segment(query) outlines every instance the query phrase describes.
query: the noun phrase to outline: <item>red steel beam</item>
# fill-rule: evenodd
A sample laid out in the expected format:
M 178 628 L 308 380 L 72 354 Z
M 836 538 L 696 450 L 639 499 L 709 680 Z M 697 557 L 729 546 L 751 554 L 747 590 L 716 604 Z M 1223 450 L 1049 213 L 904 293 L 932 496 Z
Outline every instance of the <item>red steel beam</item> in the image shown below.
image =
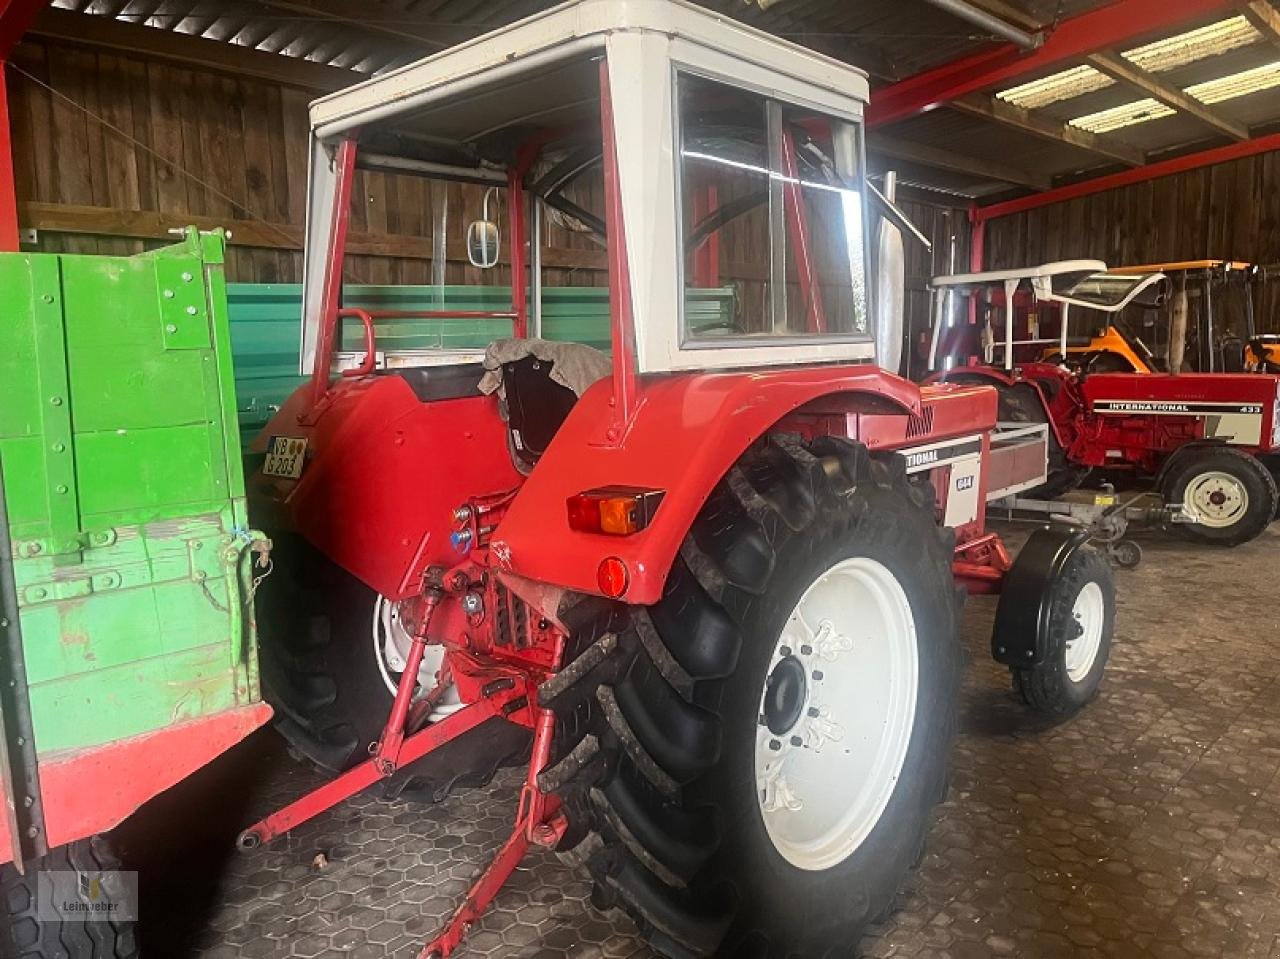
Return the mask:
M 1130 185 L 1195 169 L 1280 149 L 1280 133 L 1259 137 L 1158 162 L 1004 202 L 977 207 L 970 212 L 971 223 L 979 225 L 993 219 Z
M 19 232 L 16 188 L 9 116 L 5 61 L 0 58 L 0 252 L 15 252 L 19 250 Z
M 7 59 L 34 21 L 38 13 L 49 4 L 49 0 L 0 0 L 0 60 Z
M 0 0 L 0 251 L 18 251 L 19 245 L 17 205 L 5 69 L 8 58 L 39 12 L 48 4 L 49 0 Z
M 1234 0 L 1121 0 L 1065 21 L 1051 31 L 1042 47 L 1025 53 L 1008 42 L 923 72 L 873 92 L 866 116 L 868 128 L 900 121 L 964 95 L 1036 72 L 1078 60 L 1093 52 L 1123 45 L 1140 36 L 1175 29 L 1191 22 L 1236 10 Z

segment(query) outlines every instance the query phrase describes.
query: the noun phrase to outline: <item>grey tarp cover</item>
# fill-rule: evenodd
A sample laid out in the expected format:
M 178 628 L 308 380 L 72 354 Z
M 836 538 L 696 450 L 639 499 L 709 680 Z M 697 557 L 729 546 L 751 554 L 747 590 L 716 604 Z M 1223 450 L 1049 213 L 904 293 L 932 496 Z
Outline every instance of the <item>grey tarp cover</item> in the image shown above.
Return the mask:
M 479 383 L 480 392 L 487 394 L 497 392 L 505 404 L 502 374 L 502 365 L 531 356 L 553 364 L 550 378 L 580 396 L 596 381 L 609 375 L 612 369 L 610 359 L 598 350 L 582 344 L 533 338 L 525 339 L 508 338 L 494 341 L 487 347 L 483 362 L 485 372 Z

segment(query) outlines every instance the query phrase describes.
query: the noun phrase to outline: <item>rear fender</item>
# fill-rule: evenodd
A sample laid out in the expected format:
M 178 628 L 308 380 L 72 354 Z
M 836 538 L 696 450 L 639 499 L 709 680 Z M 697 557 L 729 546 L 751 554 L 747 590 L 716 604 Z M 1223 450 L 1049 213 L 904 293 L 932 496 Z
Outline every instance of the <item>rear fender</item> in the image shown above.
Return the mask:
M 685 537 L 709 494 L 743 452 L 787 415 L 821 399 L 826 413 L 845 407 L 850 414 L 864 411 L 891 414 L 905 426 L 908 414 L 921 412 L 919 387 L 868 365 L 730 373 L 697 373 L 644 378 L 641 383 L 636 411 L 619 442 L 601 444 L 601 427 L 613 417 L 611 384 L 599 381 L 584 394 L 550 444 L 494 534 L 491 558 L 501 572 L 598 596 L 597 571 L 603 558 L 618 557 L 628 568 L 629 584 L 621 599 L 632 604 L 652 604 L 660 598 L 665 580 Z M 578 492 L 609 485 L 631 485 L 665 492 L 649 527 L 627 537 L 571 531 L 565 501 Z
M 1180 469 L 1184 464 L 1210 450 L 1226 448 L 1228 444 L 1221 440 L 1206 439 L 1184 444 L 1177 449 L 1161 463 L 1153 484 L 1155 490 L 1163 490 L 1168 477 L 1175 469 Z
M 474 396 L 422 401 L 402 378 L 388 374 L 337 385 L 318 408 L 308 411 L 304 384 L 268 425 L 255 445 L 264 446 L 269 435 L 307 439 L 306 463 L 298 481 L 254 475 L 249 482 L 250 502 L 256 521 L 268 527 L 293 530 L 365 584 L 387 598 L 398 599 L 419 593 L 421 572 L 431 564 L 451 566 L 465 558 L 450 544 L 454 508 L 475 497 L 511 491 L 522 482 L 507 449 L 507 427 L 499 415 L 496 396 Z
M 992 367 L 958 367 L 951 370 L 932 374 L 923 381 L 925 385 L 930 385 L 951 382 L 963 382 L 971 378 L 989 381 L 993 385 L 999 384 L 1011 386 L 1018 382 L 1016 378 L 1003 370 Z
M 1053 597 L 1051 587 L 1066 568 L 1077 551 L 1088 546 L 1090 532 L 1085 528 L 1049 526 L 1036 529 L 1021 550 L 1004 579 L 992 634 L 992 655 L 997 662 L 1014 667 L 1034 666 L 1044 663 L 1052 650 L 1050 613 Z
M 1031 363 L 1019 366 L 1020 375 L 1015 376 L 1003 370 L 990 367 L 964 367 L 931 376 L 925 383 L 938 383 L 969 380 L 980 380 L 988 382 L 993 386 L 1002 385 L 1011 387 L 1020 384 L 1025 384 L 1035 391 L 1046 413 L 1049 427 L 1061 447 L 1070 449 L 1074 436 L 1063 428 L 1063 420 L 1069 418 L 1068 411 L 1078 406 L 1070 386 L 1070 376 L 1053 364 Z M 1060 387 L 1052 397 L 1042 384 L 1047 380 L 1059 381 Z

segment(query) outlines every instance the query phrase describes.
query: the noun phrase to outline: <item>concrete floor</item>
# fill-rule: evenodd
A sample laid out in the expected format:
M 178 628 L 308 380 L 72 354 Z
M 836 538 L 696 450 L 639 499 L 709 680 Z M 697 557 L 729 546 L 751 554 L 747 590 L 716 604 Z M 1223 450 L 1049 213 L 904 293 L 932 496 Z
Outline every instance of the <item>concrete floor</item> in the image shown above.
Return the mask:
M 952 788 L 934 827 L 927 856 L 902 892 L 894 915 L 849 953 L 877 957 L 1236 956 L 1280 957 L 1280 627 L 1270 597 L 1280 543 L 1280 523 L 1254 543 L 1231 551 L 1198 549 L 1157 534 L 1143 539 L 1147 559 L 1137 571 L 1116 573 L 1120 600 L 1114 652 L 1100 698 L 1078 717 L 1052 728 L 1026 714 L 1009 691 L 1007 674 L 986 656 L 994 601 L 972 599 L 965 614 L 964 645 L 970 654 Z M 149 957 L 280 959 L 287 957 L 412 957 L 507 834 L 520 773 L 510 770 L 488 788 L 459 794 L 437 807 L 356 800 L 297 830 L 285 843 L 244 856 L 227 853 L 238 826 L 305 789 L 315 776 L 285 756 L 268 730 L 130 825 L 128 843 L 152 856 L 143 883 L 143 944 Z M 458 954 L 463 957 L 649 956 L 625 918 L 600 916 L 586 903 L 587 885 L 549 853 L 534 854 Z

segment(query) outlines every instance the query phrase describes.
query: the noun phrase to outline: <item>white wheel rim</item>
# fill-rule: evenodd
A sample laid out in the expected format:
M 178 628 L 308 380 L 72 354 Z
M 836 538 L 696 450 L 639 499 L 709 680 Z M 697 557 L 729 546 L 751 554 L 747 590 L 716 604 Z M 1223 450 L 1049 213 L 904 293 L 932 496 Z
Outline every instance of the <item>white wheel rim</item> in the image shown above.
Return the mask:
M 1249 497 L 1247 489 L 1237 477 L 1222 471 L 1209 471 L 1196 476 L 1187 484 L 1184 495 L 1184 501 L 1193 508 L 1197 515 L 1200 525 L 1213 528 L 1225 528 L 1235 525 L 1245 516 L 1249 506 Z
M 1105 620 L 1105 599 L 1100 585 L 1095 582 L 1088 582 L 1082 587 L 1073 605 L 1072 615 L 1078 625 L 1080 632 L 1075 638 L 1068 641 L 1066 647 L 1065 663 L 1068 676 L 1072 682 L 1080 682 L 1090 673 L 1100 650 Z
M 398 604 L 379 595 L 374 605 L 371 630 L 374 658 L 385 686 L 394 698 L 399 679 L 407 663 L 412 637 L 400 619 Z M 445 650 L 438 643 L 426 646 L 419 671 L 415 697 L 432 689 L 436 682 L 436 676 L 443 662 Z M 461 708 L 461 703 L 454 688 L 450 687 L 432 712 L 430 718 L 435 721 Z
M 915 715 L 919 669 L 914 618 L 905 591 L 889 568 L 872 559 L 857 556 L 837 563 L 811 583 L 788 618 L 771 658 L 760 700 L 755 759 L 757 799 L 768 835 L 777 851 L 791 864 L 805 870 L 824 870 L 843 862 L 865 841 L 885 810 L 900 775 L 908 751 Z M 800 675 L 805 679 L 799 693 L 794 679 Z

